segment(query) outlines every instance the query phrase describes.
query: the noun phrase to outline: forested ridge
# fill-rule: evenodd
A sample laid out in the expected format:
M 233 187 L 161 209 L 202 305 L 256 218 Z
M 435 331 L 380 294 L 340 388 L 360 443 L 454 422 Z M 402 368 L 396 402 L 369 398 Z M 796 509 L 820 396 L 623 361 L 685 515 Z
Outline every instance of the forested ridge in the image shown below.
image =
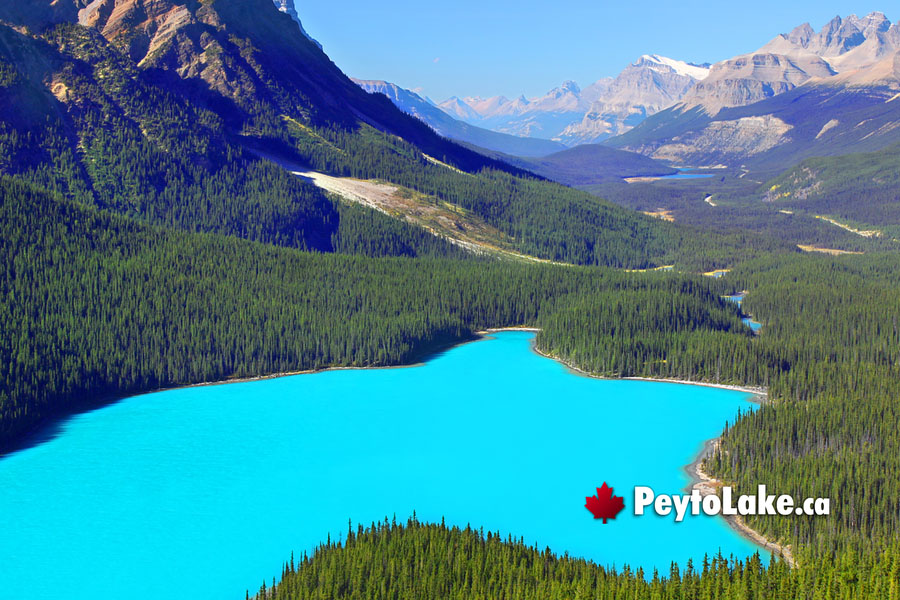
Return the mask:
M 826 561 L 814 569 L 791 569 L 784 563 L 758 554 L 742 560 L 711 553 L 696 563 L 690 561 L 680 569 L 674 562 L 668 572 L 607 568 L 581 559 L 524 544 L 521 540 L 475 529 L 450 528 L 442 524 L 421 524 L 413 518 L 404 525 L 386 521 L 366 527 L 350 527 L 343 542 L 327 540 L 311 556 L 293 557 L 284 565 L 281 582 L 263 583 L 255 596 L 256 600 L 345 599 L 387 599 L 408 600 L 426 598 L 459 599 L 482 598 L 513 598 L 519 600 L 589 599 L 608 600 L 756 600 L 808 598 L 823 599 L 833 598 L 894 600 L 900 593 L 900 550 L 896 543 L 882 553 L 851 557 L 840 563 Z
M 752 290 L 744 301 L 744 308 L 764 323 L 765 333 L 757 340 L 770 361 L 769 386 L 772 402 L 753 414 L 745 415 L 724 433 L 722 448 L 709 462 L 710 469 L 747 491 L 761 480 L 790 494 L 833 497 L 834 515 L 821 521 L 810 517 L 760 518 L 752 522 L 764 532 L 796 544 L 812 565 L 820 556 L 846 550 L 859 555 L 880 551 L 895 540 L 900 527 L 900 437 L 900 301 L 900 262 L 895 254 L 837 258 L 807 257 L 802 260 L 769 259 L 740 267 L 728 275 L 736 288 Z
M 900 238 L 900 204 L 898 194 L 900 158 L 900 146 L 895 145 L 875 152 L 807 159 L 799 165 L 766 183 L 763 190 L 765 197 L 776 206 L 794 208 L 821 215 L 829 215 L 862 229 L 876 229 L 882 231 L 886 238 Z
M 285 119 L 290 141 L 303 160 L 318 170 L 339 176 L 387 180 L 472 211 L 510 237 L 516 250 L 542 258 L 576 264 L 642 268 L 670 264 L 686 270 L 705 271 L 769 252 L 792 252 L 796 248 L 768 237 L 746 232 L 710 233 L 635 214 L 585 192 L 534 178 L 518 176 L 488 166 L 473 174 L 431 162 L 415 146 L 365 125 L 353 131 L 338 127 L 311 126 Z

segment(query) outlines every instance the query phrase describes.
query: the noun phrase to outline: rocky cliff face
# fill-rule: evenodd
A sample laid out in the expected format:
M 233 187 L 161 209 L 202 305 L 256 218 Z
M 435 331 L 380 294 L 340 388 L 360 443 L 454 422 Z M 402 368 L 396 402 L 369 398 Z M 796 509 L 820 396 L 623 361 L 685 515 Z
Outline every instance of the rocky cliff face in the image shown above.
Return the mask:
M 717 114 L 722 108 L 748 105 L 766 98 L 789 91 L 812 77 L 829 77 L 836 73 L 826 61 L 813 55 L 790 57 L 782 54 L 766 53 L 756 53 L 742 56 L 713 65 L 707 78 L 696 85 L 682 100 L 686 107 L 701 106 L 710 114 Z
M 845 18 L 835 17 L 817 33 L 807 22 L 788 33 L 778 35 L 756 52 L 720 62 L 713 66 L 709 77 L 693 88 L 683 101 L 686 107 L 702 106 L 710 115 L 715 115 L 723 108 L 747 105 L 791 90 L 809 81 L 817 82 L 852 71 L 870 68 L 900 50 L 900 27 L 890 22 L 884 14 L 876 12 L 861 18 L 854 15 Z
M 789 140 L 792 126 L 778 118 L 770 115 L 762 115 L 722 121 L 714 121 L 706 127 L 676 138 L 656 148 L 650 155 L 654 158 L 680 164 L 708 164 L 711 156 L 716 157 L 716 162 L 729 162 L 749 158 L 773 148 Z

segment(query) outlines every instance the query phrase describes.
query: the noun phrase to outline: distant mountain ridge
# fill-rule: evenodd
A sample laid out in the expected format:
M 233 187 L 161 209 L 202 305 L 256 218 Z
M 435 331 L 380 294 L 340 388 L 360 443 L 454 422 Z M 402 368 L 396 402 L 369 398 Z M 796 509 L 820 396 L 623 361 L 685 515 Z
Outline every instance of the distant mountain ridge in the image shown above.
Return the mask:
M 900 77 L 896 68 L 900 63 L 900 24 L 892 23 L 882 12 L 874 12 L 865 16 L 835 17 L 816 32 L 808 22 L 776 36 L 755 51 L 710 64 L 697 65 L 653 54 L 643 55 L 614 78 L 603 78 L 583 90 L 570 81 L 540 97 L 510 100 L 505 97 L 453 97 L 437 105 L 445 112 L 478 127 L 524 136 L 551 139 L 569 146 L 602 142 L 611 138 L 613 146 L 644 152 L 661 159 L 680 161 L 696 155 L 695 143 L 703 143 L 705 155 L 713 156 L 716 146 L 727 146 L 728 161 L 745 151 L 757 155 L 791 136 L 782 118 L 759 115 L 759 119 L 716 127 L 712 130 L 686 138 L 675 138 L 700 123 L 705 126 L 724 109 L 743 107 L 790 92 L 801 86 L 827 85 L 837 87 L 900 89 Z M 662 118 L 649 119 L 664 111 Z
M 455 118 L 463 120 L 469 124 L 503 133 L 524 137 L 534 137 L 548 140 L 557 139 L 565 128 L 581 120 L 593 101 L 606 89 L 607 82 L 602 80 L 582 90 L 575 81 L 566 81 L 543 96 L 528 99 L 524 95 L 512 101 L 502 95 L 488 98 L 476 97 L 459 98 L 455 96 L 439 103 L 438 107 Z
M 493 131 L 474 126 L 453 117 L 417 94 L 391 83 L 379 80 L 352 80 L 369 93 L 379 93 L 385 95 L 400 109 L 426 123 L 442 136 L 481 148 L 514 156 L 533 157 L 543 156 L 563 150 L 565 146 L 557 142 L 536 138 L 520 137 Z
M 575 81 L 566 81 L 543 96 L 528 99 L 524 95 L 514 100 L 499 96 L 489 98 L 475 97 L 452 97 L 437 106 L 452 116 L 473 125 L 515 135 L 551 139 L 569 146 L 597 142 L 628 130 L 645 118 L 678 101 L 695 82 L 705 77 L 708 72 L 708 65 L 696 65 L 657 55 L 644 55 L 630 65 L 617 78 L 602 78 L 582 90 Z
M 693 87 L 709 75 L 709 65 L 696 65 L 656 55 L 645 55 L 622 71 L 593 102 L 581 122 L 567 127 L 558 138 L 569 146 L 585 143 L 594 143 L 627 131 L 648 117 L 666 108 L 679 100 Z

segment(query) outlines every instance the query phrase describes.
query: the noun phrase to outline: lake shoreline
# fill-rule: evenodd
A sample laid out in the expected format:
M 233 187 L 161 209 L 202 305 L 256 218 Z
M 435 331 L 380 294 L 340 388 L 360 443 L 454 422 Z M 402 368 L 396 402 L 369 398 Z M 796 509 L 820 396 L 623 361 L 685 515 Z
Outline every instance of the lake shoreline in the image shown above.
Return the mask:
M 544 352 L 532 344 L 533 351 L 543 357 L 559 362 L 577 374 L 596 379 L 615 381 L 643 381 L 709 387 L 746 393 L 752 396 L 748 401 L 758 404 L 763 404 L 767 398 L 767 390 L 763 387 L 732 385 L 682 379 L 632 376 L 626 377 L 609 377 L 591 373 L 573 365 L 561 358 Z M 520 329 L 509 329 L 515 331 Z
M 425 360 L 461 345 L 477 341 L 483 337 L 479 332 L 460 339 L 435 341 L 411 355 L 408 362 L 392 365 L 352 366 L 328 366 L 292 371 L 275 372 L 266 374 L 219 379 L 190 383 L 177 383 L 150 389 L 120 393 L 101 393 L 92 398 L 82 398 L 48 416 L 33 426 L 0 443 L 0 459 L 35 447 L 52 440 L 59 434 L 64 424 L 72 418 L 101 409 L 132 397 L 190 388 L 253 382 L 299 375 L 323 373 L 329 371 L 414 368 L 423 365 Z
M 558 357 L 546 353 L 532 344 L 533 351 L 540 356 L 557 361 L 576 374 L 597 379 L 610 380 L 632 380 L 702 386 L 743 392 L 751 395 L 748 401 L 762 405 L 768 398 L 766 388 L 692 381 L 688 380 L 644 377 L 621 377 L 617 378 L 598 376 L 577 367 Z M 705 460 L 719 445 L 721 438 L 717 436 L 704 442 L 701 449 L 692 462 L 682 468 L 691 480 L 685 491 L 698 490 L 702 496 L 715 495 L 724 483 L 706 473 L 702 465 Z M 721 515 L 731 528 L 745 538 L 764 549 L 769 550 L 779 556 L 792 568 L 796 567 L 791 547 L 770 539 L 751 527 L 738 515 Z
M 685 491 L 697 490 L 701 496 L 716 495 L 724 483 L 706 473 L 703 468 L 703 461 L 718 448 L 721 438 L 717 437 L 706 441 L 702 449 L 693 462 L 687 465 L 684 469 L 692 481 Z M 792 553 L 791 545 L 784 545 L 768 538 L 748 525 L 740 515 L 721 515 L 729 525 L 742 536 L 778 556 L 787 563 L 790 568 L 795 568 L 797 565 Z

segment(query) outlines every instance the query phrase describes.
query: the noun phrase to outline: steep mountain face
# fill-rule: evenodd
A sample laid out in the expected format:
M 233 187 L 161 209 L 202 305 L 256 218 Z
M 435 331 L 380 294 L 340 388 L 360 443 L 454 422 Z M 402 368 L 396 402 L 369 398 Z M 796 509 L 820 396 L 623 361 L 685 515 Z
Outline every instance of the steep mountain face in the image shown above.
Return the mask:
M 81 24 L 132 62 L 142 80 L 210 110 L 224 120 L 230 133 L 251 138 L 271 136 L 283 139 L 285 118 L 303 123 L 354 128 L 361 122 L 414 143 L 427 154 L 445 157 L 447 161 L 465 170 L 478 169 L 487 164 L 484 156 L 447 142 L 422 123 L 402 113 L 385 97 L 366 93 L 341 72 L 313 42 L 298 33 L 298 21 L 277 9 L 283 6 L 289 14 L 292 2 L 274 4 L 269 0 L 92 0 L 26 0 L 17 4 L 1 3 L 0 19 L 11 27 L 28 26 L 35 43 L 62 27 Z M 53 73 L 46 73 L 46 80 L 52 81 Z
M 823 58 L 838 72 L 859 68 L 869 65 L 893 50 L 898 49 L 899 27 L 891 23 L 883 13 L 876 12 L 862 18 L 852 15 L 844 19 L 836 17 L 822 28 L 821 32 L 815 33 L 807 22 L 789 33 L 777 37 L 766 46 L 778 49 L 782 54 L 799 54 L 804 51 Z
M 560 134 L 559 139 L 570 146 L 588 143 L 594 143 L 629 130 L 649 116 L 676 103 L 699 81 L 705 79 L 709 73 L 708 65 L 699 66 L 655 55 L 645 55 L 624 70 L 602 91 L 580 123 L 569 126 Z
M 802 56 L 791 58 L 784 55 L 769 53 L 756 53 L 742 56 L 715 64 L 711 69 L 708 77 L 696 85 L 681 101 L 687 107 L 701 106 L 711 115 L 726 107 L 743 106 L 793 89 L 812 77 L 828 77 L 836 73 L 827 62 L 816 56 Z
M 463 121 L 455 119 L 432 103 L 410 91 L 388 82 L 376 80 L 353 80 L 369 93 L 377 93 L 385 95 L 399 108 L 406 113 L 426 123 L 442 136 L 480 148 L 509 155 L 529 157 L 543 156 L 565 149 L 563 145 L 556 142 L 534 138 L 519 137 L 492 131 L 471 125 Z
M 191 0 L 97 0 L 87 3 L 76 0 L 35 0 L 0 5 L 0 175 L 10 175 L 75 200 L 157 225 L 233 235 L 273 244 L 329 251 L 333 248 L 340 215 L 325 194 L 250 152 L 260 148 L 305 160 L 303 143 L 318 139 L 325 146 L 324 133 L 340 143 L 362 145 L 370 139 L 374 152 L 411 170 L 426 168 L 426 154 L 465 172 L 489 167 L 513 173 L 517 170 L 441 138 L 430 127 L 400 112 L 387 98 L 366 93 L 350 80 L 270 0 L 218 0 L 202 3 Z

